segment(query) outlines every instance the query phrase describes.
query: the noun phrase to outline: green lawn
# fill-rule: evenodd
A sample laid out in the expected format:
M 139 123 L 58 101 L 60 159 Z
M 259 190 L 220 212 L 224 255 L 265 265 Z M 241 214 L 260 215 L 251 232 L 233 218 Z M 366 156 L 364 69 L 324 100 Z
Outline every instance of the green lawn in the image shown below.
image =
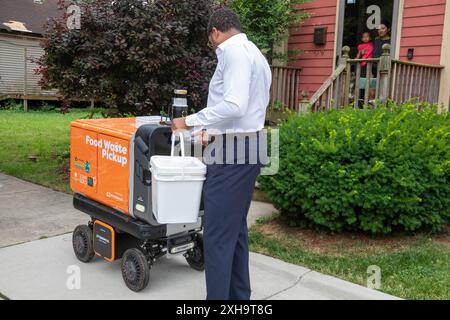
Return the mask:
M 67 162 L 61 159 L 69 149 L 69 125 L 71 121 L 87 116 L 87 111 L 75 110 L 63 115 L 55 111 L 48 112 L 36 111 L 29 112 L 0 110 L 0 162 L 0 172 L 8 174 L 61 191 L 70 192 L 70 188 L 68 183 L 67 170 L 63 167 L 67 166 Z M 29 156 L 37 156 L 37 161 L 33 162 L 28 159 Z
M 367 282 L 367 268 L 372 265 L 380 266 L 381 270 L 381 291 L 406 299 L 450 299 L 450 244 L 447 236 L 436 236 L 436 238 L 422 235 L 411 237 L 404 236 L 372 238 L 368 236 L 354 235 L 328 235 L 310 231 L 303 231 L 285 226 L 277 219 L 262 221 L 250 229 L 250 247 L 252 251 L 257 252 L 278 258 L 287 262 L 304 266 L 318 272 L 335 276 L 365 286 Z

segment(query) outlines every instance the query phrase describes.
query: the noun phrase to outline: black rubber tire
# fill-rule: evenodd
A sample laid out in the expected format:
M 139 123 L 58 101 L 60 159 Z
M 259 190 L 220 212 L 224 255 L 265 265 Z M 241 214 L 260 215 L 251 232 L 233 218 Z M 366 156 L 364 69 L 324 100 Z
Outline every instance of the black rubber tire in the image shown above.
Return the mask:
M 91 261 L 95 255 L 93 247 L 93 231 L 89 226 L 85 225 L 80 225 L 75 228 L 73 233 L 72 242 L 74 252 L 77 258 L 82 262 L 87 263 Z
M 132 248 L 127 250 L 124 254 L 121 261 L 121 270 L 123 279 L 127 287 L 134 292 L 138 292 L 146 288 L 149 282 L 150 274 L 150 265 L 142 251 L 136 248 Z
M 200 234 L 196 234 L 195 237 L 194 241 L 195 243 L 195 247 L 187 252 L 185 256 L 187 262 L 192 269 L 199 271 L 203 271 L 205 268 L 204 257 L 204 253 L 203 236 Z

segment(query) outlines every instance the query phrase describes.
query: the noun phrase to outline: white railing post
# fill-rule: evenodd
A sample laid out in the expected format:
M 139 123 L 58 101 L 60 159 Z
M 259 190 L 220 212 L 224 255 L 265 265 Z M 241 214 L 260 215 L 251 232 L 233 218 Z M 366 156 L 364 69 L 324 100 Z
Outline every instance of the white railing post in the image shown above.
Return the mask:
M 312 110 L 310 110 L 309 93 L 308 91 L 302 91 L 302 98 L 300 102 L 299 110 L 299 114 L 302 115 L 308 114 L 307 113 Z
M 344 46 L 342 50 L 342 57 L 341 64 L 345 65 L 345 69 L 343 73 L 344 84 L 343 89 L 344 87 L 344 94 L 343 105 L 346 106 L 349 104 L 350 89 L 351 71 L 351 67 L 348 61 L 350 58 L 350 47 L 346 46 Z M 338 108 L 340 107 L 339 105 Z
M 383 53 L 380 59 L 379 66 L 380 73 L 379 86 L 379 94 L 378 99 L 384 104 L 386 103 L 389 97 L 389 93 L 392 63 L 391 54 L 390 55 L 391 46 L 388 44 L 383 44 Z

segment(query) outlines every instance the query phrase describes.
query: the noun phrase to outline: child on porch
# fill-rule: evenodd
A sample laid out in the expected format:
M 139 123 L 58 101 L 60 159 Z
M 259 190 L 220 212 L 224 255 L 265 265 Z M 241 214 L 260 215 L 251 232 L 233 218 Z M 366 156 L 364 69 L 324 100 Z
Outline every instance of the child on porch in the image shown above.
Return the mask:
M 369 59 L 373 57 L 374 44 L 373 43 L 371 39 L 371 33 L 367 31 L 362 34 L 362 38 L 361 39 L 362 43 L 358 45 L 357 50 L 358 48 L 358 54 L 356 58 L 357 59 Z M 361 62 L 361 66 L 365 71 L 367 64 L 367 62 L 363 61 L 365 62 Z
M 372 41 L 370 32 L 366 31 L 362 35 L 361 41 L 362 43 L 358 45 L 357 50 L 358 48 L 358 54 L 355 59 L 369 59 L 373 58 L 374 46 Z M 365 90 L 368 72 L 367 67 L 367 61 L 363 61 L 359 64 L 361 65 L 360 82 L 359 80 L 360 89 Z M 376 83 L 376 78 L 375 80 L 376 75 L 371 75 L 370 83 L 369 99 L 372 100 L 375 98 L 376 90 L 375 91 Z

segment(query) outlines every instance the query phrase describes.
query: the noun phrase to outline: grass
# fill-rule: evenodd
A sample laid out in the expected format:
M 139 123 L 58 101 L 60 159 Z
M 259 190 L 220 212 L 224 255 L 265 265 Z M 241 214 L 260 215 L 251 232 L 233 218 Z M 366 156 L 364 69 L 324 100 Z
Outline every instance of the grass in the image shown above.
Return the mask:
M 69 150 L 69 125 L 71 121 L 87 116 L 87 111 L 76 109 L 65 115 L 55 111 L 46 112 L 38 111 L 25 112 L 12 110 L 0 110 L 0 163 L 0 172 L 12 175 L 22 179 L 46 186 L 59 191 L 70 192 L 66 167 L 67 163 L 61 159 Z M 37 161 L 33 162 L 28 159 L 29 156 L 37 156 Z
M 317 232 L 288 227 L 277 217 L 261 221 L 255 226 L 250 229 L 250 247 L 252 251 L 272 256 L 287 262 L 304 266 L 318 272 L 334 276 L 355 283 L 366 286 L 368 277 L 367 270 L 369 266 L 375 265 L 381 267 L 381 291 L 396 296 L 407 299 L 450 299 L 450 244 L 448 240 L 448 236 L 435 238 L 424 235 L 410 237 L 402 235 L 387 237 L 373 238 L 363 235 L 339 235 L 321 234 Z

